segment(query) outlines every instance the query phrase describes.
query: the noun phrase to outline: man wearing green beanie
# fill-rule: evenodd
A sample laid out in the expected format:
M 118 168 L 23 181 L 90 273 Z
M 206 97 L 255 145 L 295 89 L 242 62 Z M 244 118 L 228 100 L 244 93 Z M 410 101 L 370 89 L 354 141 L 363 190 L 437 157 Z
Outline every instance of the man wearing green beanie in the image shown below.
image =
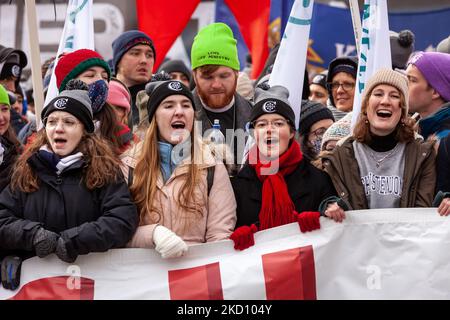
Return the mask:
M 210 129 L 215 120 L 219 120 L 221 132 L 225 137 L 224 141 L 233 141 L 232 147 L 234 162 L 231 166 L 230 175 L 233 176 L 242 162 L 245 142 L 237 138 L 237 131 L 242 134 L 251 113 L 252 107 L 251 103 L 236 92 L 238 75 L 240 68 L 237 49 L 237 42 L 231 29 L 225 23 L 213 23 L 201 29 L 194 39 L 191 51 L 191 63 L 193 71 L 193 78 L 196 85 L 194 92 L 194 101 L 198 110 L 197 119 L 202 122 L 202 133 Z M 226 137 L 226 130 L 233 130 L 233 139 Z

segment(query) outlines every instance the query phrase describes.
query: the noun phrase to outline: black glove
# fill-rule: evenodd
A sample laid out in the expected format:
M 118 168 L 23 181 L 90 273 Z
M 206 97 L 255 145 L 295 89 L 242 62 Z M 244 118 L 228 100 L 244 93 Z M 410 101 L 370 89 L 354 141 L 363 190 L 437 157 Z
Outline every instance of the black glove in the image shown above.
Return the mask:
M 15 290 L 19 287 L 20 283 L 21 267 L 22 259 L 17 256 L 7 256 L 2 260 L 0 270 L 1 268 L 1 282 L 4 288 L 11 290 Z
M 45 229 L 41 227 L 36 233 L 33 239 L 33 246 L 38 257 L 43 258 L 50 254 L 55 252 L 58 239 L 59 235 L 51 231 Z
M 67 247 L 65 240 L 64 241 L 63 237 L 60 237 L 57 242 L 56 251 L 57 252 L 55 252 L 59 259 L 60 259 L 65 262 L 69 263 L 73 263 L 76 260 L 77 256 L 74 256 L 69 253 Z

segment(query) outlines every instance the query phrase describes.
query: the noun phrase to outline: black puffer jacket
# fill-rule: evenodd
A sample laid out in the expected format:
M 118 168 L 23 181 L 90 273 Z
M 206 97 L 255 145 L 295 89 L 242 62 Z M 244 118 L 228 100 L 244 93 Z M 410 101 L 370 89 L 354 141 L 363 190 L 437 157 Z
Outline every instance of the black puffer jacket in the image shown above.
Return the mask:
M 6 251 L 13 252 L 25 258 L 34 256 L 33 237 L 40 226 L 57 233 L 65 240 L 68 254 L 75 257 L 81 254 L 87 254 L 91 252 L 104 252 L 111 248 L 124 247 L 136 230 L 138 223 L 137 209 L 131 200 L 128 188 L 124 180 L 91 191 L 86 188 L 81 180 L 84 162 L 77 162 L 59 176 L 36 154 L 29 159 L 30 166 L 37 173 L 40 180 L 39 188 L 36 192 L 28 193 L 13 191 L 8 186 L 0 195 L 0 250 L 4 255 Z
M 17 147 L 4 136 L 0 136 L 0 142 L 4 150 L 3 155 L 3 159 L 0 163 L 0 192 L 10 183 L 12 170 L 14 164 L 17 157 L 19 153 Z
M 331 196 L 336 195 L 331 179 L 323 172 L 312 165 L 306 159 L 302 160 L 293 173 L 285 177 L 286 182 L 289 194 L 295 206 L 296 211 L 300 213 L 304 211 L 318 211 L 321 201 Z M 247 163 L 241 170 L 232 182 L 237 204 L 237 221 L 236 228 L 244 225 L 259 224 L 259 213 L 261 209 L 262 201 L 262 183 L 257 176 L 256 171 Z

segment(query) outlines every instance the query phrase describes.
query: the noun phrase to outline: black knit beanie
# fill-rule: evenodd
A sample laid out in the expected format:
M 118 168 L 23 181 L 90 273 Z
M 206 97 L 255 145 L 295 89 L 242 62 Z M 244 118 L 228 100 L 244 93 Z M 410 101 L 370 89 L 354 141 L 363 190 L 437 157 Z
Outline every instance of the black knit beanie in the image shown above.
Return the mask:
M 301 109 L 299 125 L 299 131 L 300 135 L 304 135 L 309 132 L 310 129 L 313 124 L 321 120 L 328 119 L 335 120 L 331 111 L 327 107 L 322 104 L 318 102 L 307 100 L 303 100 Z
M 174 95 L 183 95 L 187 97 L 192 103 L 193 107 L 195 111 L 195 105 L 193 96 L 191 92 L 184 84 L 179 81 L 175 80 L 171 80 L 169 81 L 156 81 L 150 82 L 146 85 L 145 90 L 149 98 L 147 105 L 148 119 L 149 123 L 151 122 L 156 110 L 162 101 L 169 96 Z

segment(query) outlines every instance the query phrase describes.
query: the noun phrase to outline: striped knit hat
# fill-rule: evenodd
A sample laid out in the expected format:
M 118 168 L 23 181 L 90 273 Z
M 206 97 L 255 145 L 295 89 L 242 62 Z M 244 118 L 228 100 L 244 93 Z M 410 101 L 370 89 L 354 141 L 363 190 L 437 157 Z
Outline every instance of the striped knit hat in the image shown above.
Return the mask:
M 75 79 L 79 75 L 91 67 L 96 66 L 102 67 L 108 74 L 108 80 L 111 76 L 111 71 L 107 63 L 100 54 L 92 50 L 86 49 L 80 49 L 75 51 L 68 54 L 62 56 L 59 60 L 56 66 L 55 73 L 56 77 L 57 85 L 59 92 L 63 91 L 70 80 Z

